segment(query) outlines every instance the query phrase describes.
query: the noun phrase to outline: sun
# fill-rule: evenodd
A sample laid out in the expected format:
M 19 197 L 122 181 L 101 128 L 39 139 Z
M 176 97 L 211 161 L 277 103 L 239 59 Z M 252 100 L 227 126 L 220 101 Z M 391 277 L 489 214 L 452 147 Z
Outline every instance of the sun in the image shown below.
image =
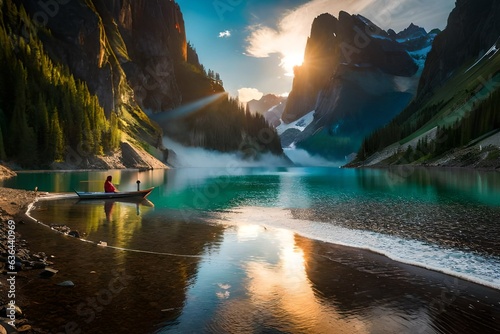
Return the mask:
M 304 57 L 303 58 L 303 53 L 297 52 L 293 51 L 295 52 L 289 52 L 285 54 L 281 60 L 281 67 L 284 68 L 286 77 L 287 76 L 294 76 L 294 67 L 302 65 Z

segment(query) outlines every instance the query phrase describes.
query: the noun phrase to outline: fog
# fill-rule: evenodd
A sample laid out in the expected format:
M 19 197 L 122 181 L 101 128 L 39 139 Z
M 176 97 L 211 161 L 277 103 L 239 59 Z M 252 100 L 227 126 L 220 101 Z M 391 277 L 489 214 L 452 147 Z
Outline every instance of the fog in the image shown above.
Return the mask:
M 332 167 L 339 167 L 347 163 L 345 161 L 331 161 L 323 157 L 316 155 L 312 155 L 308 152 L 306 150 L 294 148 L 285 148 L 284 152 L 287 156 L 295 165 L 308 167 L 309 166 Z
M 195 147 L 186 147 L 168 137 L 164 137 L 163 140 L 164 146 L 175 152 L 175 157 L 169 157 L 168 162 L 170 164 L 174 167 L 199 167 L 208 168 L 213 167 L 224 168 L 247 167 L 273 167 L 292 166 L 292 163 L 285 158 L 270 153 L 262 154 L 256 159 L 243 159 L 242 154 L 237 152 L 230 153 L 226 153 Z

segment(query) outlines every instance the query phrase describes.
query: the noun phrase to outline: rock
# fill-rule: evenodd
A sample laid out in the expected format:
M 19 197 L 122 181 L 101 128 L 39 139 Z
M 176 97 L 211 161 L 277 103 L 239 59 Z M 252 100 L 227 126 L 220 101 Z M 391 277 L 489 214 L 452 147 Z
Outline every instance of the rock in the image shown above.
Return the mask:
M 2 165 L 0 165 L 0 180 L 7 179 L 16 176 L 17 174 L 8 168 Z
M 77 231 L 73 230 L 69 232 L 68 235 L 76 238 L 80 238 L 80 233 Z
M 59 286 L 66 287 L 74 287 L 75 285 L 72 281 L 68 280 L 69 281 L 64 281 L 60 283 L 56 284 Z
M 20 317 L 24 314 L 23 313 L 20 307 L 16 305 L 7 304 L 0 307 L 0 317 L 7 318 L 8 318 L 8 315 L 14 310 L 16 317 Z
M 52 229 L 64 234 L 66 234 L 70 232 L 71 230 L 68 226 L 59 224 L 51 224 L 50 226 Z
M 18 249 L 17 252 L 17 258 L 19 258 L 19 261 L 26 260 L 30 258 L 29 253 L 30 252 L 24 249 Z
M 15 328 L 11 326 L 7 323 L 8 320 L 4 321 L 1 321 L 0 324 L 0 334 L 11 334 L 17 333 Z
M 26 324 L 24 325 L 23 325 L 17 328 L 17 331 L 20 333 L 29 331 L 33 328 L 31 327 L 33 326 Z
M 15 264 L 15 271 L 22 271 L 24 268 L 24 264 L 22 262 L 18 261 L 16 261 Z
M 46 264 L 42 262 L 34 261 L 35 262 L 31 262 L 30 265 L 33 269 L 45 269 L 46 265 Z
M 58 271 L 58 270 L 51 268 L 45 268 L 45 269 L 41 274 L 40 272 L 40 277 L 43 278 L 49 278 L 55 275 Z

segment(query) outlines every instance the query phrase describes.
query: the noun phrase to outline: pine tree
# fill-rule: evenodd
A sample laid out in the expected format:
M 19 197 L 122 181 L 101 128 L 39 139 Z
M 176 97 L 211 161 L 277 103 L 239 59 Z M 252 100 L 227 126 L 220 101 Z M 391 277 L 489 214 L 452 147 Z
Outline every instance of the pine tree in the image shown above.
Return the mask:
M 63 132 L 60 125 L 57 109 L 53 111 L 53 112 L 50 118 L 49 137 L 49 161 L 62 161 L 65 147 L 65 142 Z

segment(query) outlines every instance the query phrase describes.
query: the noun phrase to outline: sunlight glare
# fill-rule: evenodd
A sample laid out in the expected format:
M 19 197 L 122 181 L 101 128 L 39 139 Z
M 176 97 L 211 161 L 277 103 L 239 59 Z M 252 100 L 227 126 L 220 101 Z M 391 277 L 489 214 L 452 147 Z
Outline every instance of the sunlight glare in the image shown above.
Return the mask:
M 281 60 L 281 66 L 285 71 L 285 75 L 293 77 L 294 75 L 294 67 L 302 65 L 303 61 L 303 54 L 299 52 L 292 51 L 289 53 L 285 54 L 283 58 Z
M 241 241 L 253 240 L 257 238 L 262 227 L 259 225 L 251 224 L 247 224 L 249 225 L 242 225 L 238 226 L 237 231 L 237 235 L 238 241 L 243 242 Z

